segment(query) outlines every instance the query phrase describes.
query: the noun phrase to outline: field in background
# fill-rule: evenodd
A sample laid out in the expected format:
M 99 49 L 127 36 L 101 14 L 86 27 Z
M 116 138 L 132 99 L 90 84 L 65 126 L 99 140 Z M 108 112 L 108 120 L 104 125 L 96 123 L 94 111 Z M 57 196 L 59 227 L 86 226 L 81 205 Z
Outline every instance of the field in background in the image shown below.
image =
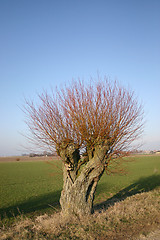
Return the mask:
M 0 158 L 0 212 L 1 218 L 15 216 L 21 213 L 29 215 L 38 214 L 46 212 L 51 212 L 56 209 L 59 209 L 59 200 L 63 182 L 62 178 L 61 161 L 55 159 L 51 161 L 50 157 L 33 158 L 25 157 L 12 157 L 5 160 Z M 147 156 L 140 156 L 130 157 L 134 160 L 128 163 L 128 174 L 123 176 L 119 175 L 111 176 L 103 175 L 98 185 L 95 198 L 95 208 L 100 208 L 108 204 L 113 201 L 114 202 L 136 194 L 142 192 L 147 192 L 160 186 L 160 155 L 154 155 L 150 156 L 146 155 Z
M 4 157 L 0 157 L 0 163 L 3 162 L 14 162 L 18 161 L 17 162 L 21 161 L 23 162 L 42 161 L 46 161 L 55 160 L 59 159 L 59 157 L 51 156 L 39 156 L 31 157 L 27 155 L 25 156 L 14 156 Z
M 59 207 L 59 200 L 60 194 L 62 187 L 62 177 L 61 162 L 54 159 L 52 162 L 50 157 L 38 157 L 34 158 L 24 157 L 11 157 L 13 158 L 8 158 L 6 162 L 0 162 L 0 207 L 0 215 L 4 217 L 6 215 L 8 217 L 19 214 L 20 212 L 23 213 L 42 212 L 51 209 L 50 204 L 54 207 Z

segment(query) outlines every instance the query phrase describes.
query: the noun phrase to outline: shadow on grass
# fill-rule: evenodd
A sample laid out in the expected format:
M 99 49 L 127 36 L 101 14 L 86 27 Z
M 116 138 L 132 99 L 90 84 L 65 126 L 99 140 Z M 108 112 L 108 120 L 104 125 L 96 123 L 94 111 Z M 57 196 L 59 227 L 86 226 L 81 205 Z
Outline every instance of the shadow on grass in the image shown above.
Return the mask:
M 29 214 L 34 217 L 34 214 L 48 212 L 53 212 L 55 208 L 56 209 L 60 208 L 59 200 L 60 198 L 61 191 L 57 191 L 55 192 L 35 197 L 29 199 L 24 202 L 11 206 L 7 208 L 0 208 L 0 212 L 1 220 L 3 220 L 3 218 L 11 218 L 18 215 L 23 214 Z M 138 193 L 147 192 L 155 189 L 155 188 L 160 186 L 160 175 L 152 175 L 152 176 L 141 178 L 136 182 L 125 188 L 120 191 L 112 197 L 101 203 L 94 206 L 94 210 L 106 209 L 110 206 L 112 206 L 117 202 L 125 199 L 130 196 L 132 196 Z
M 55 210 L 59 208 L 60 208 L 59 200 L 61 191 L 57 191 L 52 193 L 51 193 L 35 197 L 33 197 L 21 203 L 17 203 L 16 205 L 11 206 L 7 208 L 0 208 L 0 216 L 2 221 L 4 217 L 5 218 L 11 218 L 21 214 L 29 214 L 34 216 L 34 214 L 39 213 L 43 213 L 47 211 L 45 210 L 52 211 L 52 213 L 55 208 Z
M 127 198 L 128 197 L 132 196 L 138 193 L 147 192 L 151 191 L 160 186 L 160 175 L 152 175 L 152 176 L 140 178 L 138 181 L 123 189 L 116 194 L 114 196 L 99 204 L 96 204 L 94 207 L 95 211 L 97 209 L 106 209 L 110 206 L 113 206 L 116 202 L 121 201 Z

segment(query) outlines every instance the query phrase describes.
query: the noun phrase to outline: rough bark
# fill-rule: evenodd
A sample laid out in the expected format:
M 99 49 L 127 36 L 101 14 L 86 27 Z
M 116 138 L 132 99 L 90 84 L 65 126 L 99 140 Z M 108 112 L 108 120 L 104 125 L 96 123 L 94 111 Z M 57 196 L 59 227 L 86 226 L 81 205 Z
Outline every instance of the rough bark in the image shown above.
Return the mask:
M 93 211 L 93 204 L 94 196 L 98 181 L 99 181 L 104 171 L 104 166 L 103 162 L 105 154 L 104 148 L 98 147 L 94 152 L 94 157 L 92 157 L 82 169 L 79 175 L 77 174 L 78 160 L 77 161 L 79 155 L 75 154 L 74 147 L 70 145 L 68 148 L 61 150 L 61 156 L 63 156 L 63 189 L 61 193 L 60 203 L 62 209 L 62 213 L 66 215 L 69 214 L 74 214 L 78 215 L 91 214 Z M 69 155 L 69 150 L 71 150 Z

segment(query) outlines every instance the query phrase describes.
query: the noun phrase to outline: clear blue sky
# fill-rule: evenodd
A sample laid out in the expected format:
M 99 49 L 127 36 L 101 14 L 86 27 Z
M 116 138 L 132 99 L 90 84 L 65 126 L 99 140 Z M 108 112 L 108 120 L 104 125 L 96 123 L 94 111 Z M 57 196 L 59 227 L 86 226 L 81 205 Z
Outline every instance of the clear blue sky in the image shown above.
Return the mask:
M 146 116 L 145 132 L 143 138 L 143 149 L 160 149 L 160 0 L 45 0 L 0 0 L 0 155 L 16 155 L 26 152 L 21 146 L 21 144 L 25 145 L 26 140 L 21 136 L 20 132 L 25 133 L 27 129 L 24 122 L 24 115 L 20 108 L 23 104 L 25 98 L 33 98 L 37 92 L 40 92 L 51 87 L 60 86 L 74 78 L 80 77 L 88 80 L 91 76 L 95 77 L 98 70 L 101 75 L 107 75 L 113 80 L 116 78 L 126 86 L 130 86 L 144 103 L 144 108 Z

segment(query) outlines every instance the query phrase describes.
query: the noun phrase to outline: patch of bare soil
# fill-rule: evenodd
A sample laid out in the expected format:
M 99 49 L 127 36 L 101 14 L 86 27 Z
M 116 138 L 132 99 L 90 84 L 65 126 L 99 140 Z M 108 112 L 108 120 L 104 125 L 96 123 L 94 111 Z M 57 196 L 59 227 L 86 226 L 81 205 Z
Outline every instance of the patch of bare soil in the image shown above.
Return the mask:
M 38 156 L 34 157 L 24 156 L 10 156 L 12 157 L 8 156 L 10 157 L 0 157 L 0 162 L 20 162 L 18 161 L 22 162 L 26 162 L 37 161 L 49 161 L 56 160 L 59 158 L 55 156 Z

